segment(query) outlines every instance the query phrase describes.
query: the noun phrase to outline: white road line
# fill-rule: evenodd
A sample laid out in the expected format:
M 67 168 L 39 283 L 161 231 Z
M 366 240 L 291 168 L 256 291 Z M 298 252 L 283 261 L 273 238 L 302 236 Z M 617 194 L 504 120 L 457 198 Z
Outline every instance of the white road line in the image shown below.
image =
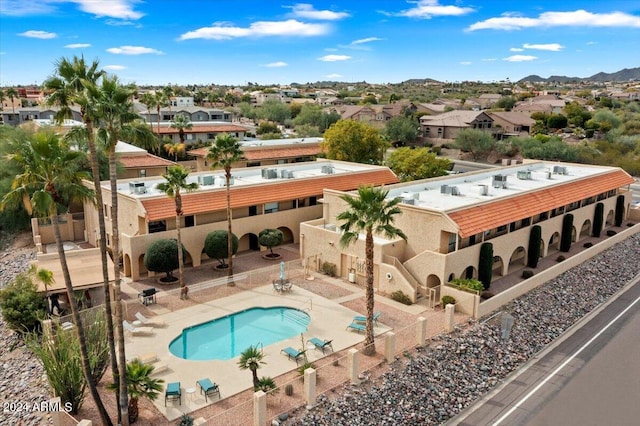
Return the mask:
M 595 335 L 572 355 L 568 358 L 525 396 L 521 399 L 508 411 L 500 417 L 497 421 L 493 423 L 493 426 L 498 426 L 523 404 L 554 376 L 576 357 L 621 317 L 635 305 L 640 299 L 638 296 L 632 303 L 613 319 Z

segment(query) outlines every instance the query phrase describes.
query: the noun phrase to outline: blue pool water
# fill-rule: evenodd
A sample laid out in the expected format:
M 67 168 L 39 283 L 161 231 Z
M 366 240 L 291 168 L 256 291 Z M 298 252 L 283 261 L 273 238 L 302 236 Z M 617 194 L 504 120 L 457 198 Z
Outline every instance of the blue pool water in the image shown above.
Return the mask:
M 170 352 L 177 357 L 190 360 L 224 360 L 234 358 L 250 346 L 260 343 L 264 346 L 284 340 L 306 332 L 310 319 L 307 313 L 296 309 L 284 307 L 272 307 L 268 308 L 252 308 L 183 329 L 182 334 L 175 338 L 169 345 Z

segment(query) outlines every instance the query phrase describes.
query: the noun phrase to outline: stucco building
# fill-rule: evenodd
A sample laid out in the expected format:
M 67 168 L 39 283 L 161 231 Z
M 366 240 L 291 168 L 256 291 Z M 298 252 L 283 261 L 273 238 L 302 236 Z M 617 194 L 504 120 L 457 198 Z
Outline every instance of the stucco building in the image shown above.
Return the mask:
M 300 223 L 320 218 L 323 214 L 323 208 L 319 201 L 325 188 L 341 191 L 352 190 L 363 184 L 376 185 L 398 183 L 397 177 L 386 167 L 335 161 L 319 160 L 318 161 L 265 167 L 252 167 L 232 170 L 231 203 L 234 233 L 240 240 L 239 251 L 259 250 L 257 234 L 265 228 L 277 228 L 284 232 L 286 242 L 298 243 L 300 234 Z M 136 279 L 147 274 L 143 261 L 147 246 L 157 239 L 176 238 L 174 201 L 156 188 L 157 184 L 164 181 L 161 176 L 133 179 L 118 180 L 118 209 L 119 227 L 125 275 Z M 182 194 L 184 215 L 181 219 L 181 238 L 187 253 L 186 265 L 198 266 L 206 256 L 203 252 L 206 235 L 213 230 L 227 230 L 225 177 L 223 171 L 191 173 L 188 181 L 200 183 L 197 191 Z M 98 214 L 96 208 L 102 208 L 106 214 L 107 244 L 111 247 L 111 194 L 109 182 L 102 182 L 104 206 L 97 207 L 90 203 L 84 205 L 84 215 L 86 238 L 90 244 L 97 246 Z
M 377 236 L 374 241 L 374 285 L 379 293 L 388 294 L 400 289 L 414 300 L 424 296 L 439 301 L 439 286 L 455 278 L 477 278 L 480 250 L 482 243 L 491 242 L 493 249 L 493 277 L 499 277 L 526 265 L 531 229 L 535 224 L 541 227 L 541 257 L 546 257 L 559 250 L 564 215 L 571 214 L 573 220 L 571 240 L 577 242 L 592 234 L 597 205 L 602 204 L 602 224 L 613 225 L 616 210 L 622 208 L 622 217 L 627 217 L 633 197 L 628 185 L 634 182 L 633 178 L 621 169 L 587 165 L 540 162 L 531 163 L 388 186 L 389 197 L 402 197 L 401 213 L 395 217 L 395 225 L 404 231 L 409 240 L 390 240 Z M 320 269 L 325 262 L 335 264 L 339 275 L 351 281 L 364 283 L 364 235 L 357 243 L 341 249 L 338 215 L 346 209 L 346 203 L 339 198 L 346 192 L 326 189 L 323 196 L 323 218 L 301 224 L 301 253 L 309 266 Z

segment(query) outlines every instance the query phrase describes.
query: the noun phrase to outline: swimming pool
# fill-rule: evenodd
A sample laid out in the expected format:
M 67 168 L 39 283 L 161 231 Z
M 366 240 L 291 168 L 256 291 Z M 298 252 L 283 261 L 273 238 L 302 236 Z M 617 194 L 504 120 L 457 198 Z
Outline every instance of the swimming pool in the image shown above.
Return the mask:
M 264 346 L 293 337 L 305 332 L 310 321 L 309 315 L 305 312 L 297 309 L 285 307 L 273 307 L 265 308 L 255 307 L 183 329 L 182 333 L 170 343 L 169 349 L 172 354 L 183 359 L 194 360 L 227 360 L 237 356 L 251 345 L 261 344 Z

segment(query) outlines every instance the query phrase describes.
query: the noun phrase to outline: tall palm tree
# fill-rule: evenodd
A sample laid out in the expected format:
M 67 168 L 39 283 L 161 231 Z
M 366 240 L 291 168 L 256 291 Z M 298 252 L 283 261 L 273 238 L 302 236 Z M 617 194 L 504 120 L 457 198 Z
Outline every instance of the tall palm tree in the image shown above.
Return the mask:
M 90 103 L 94 105 L 94 122 L 98 128 L 97 137 L 104 143 L 109 159 L 109 174 L 111 197 L 111 217 L 112 233 L 111 237 L 114 269 L 114 289 L 115 301 L 116 333 L 118 352 L 118 363 L 120 372 L 126 367 L 122 304 L 120 292 L 121 278 L 120 251 L 118 220 L 117 169 L 116 147 L 118 140 L 122 138 L 135 143 L 141 143 L 155 138 L 150 128 L 139 121 L 138 115 L 131 111 L 131 88 L 122 85 L 116 76 L 103 76 L 99 85 L 86 81 L 82 81 Z M 128 426 L 128 404 L 126 378 L 120 375 L 119 402 L 122 413 L 121 421 L 123 425 Z
M 226 201 L 228 228 L 227 240 L 228 244 L 228 285 L 232 286 L 235 285 L 232 280 L 233 274 L 233 257 L 232 218 L 230 188 L 231 172 L 232 164 L 242 159 L 243 152 L 237 138 L 225 133 L 217 136 L 207 155 L 207 159 L 212 160 L 211 167 L 214 169 L 220 167 L 224 168 L 225 172 L 226 186 Z
M 151 122 L 151 107 L 155 107 L 155 103 L 154 96 L 150 93 L 145 93 L 141 95 L 140 99 L 140 103 L 144 104 L 147 108 L 147 120 L 150 124 Z
M 341 247 L 346 247 L 358 240 L 360 233 L 365 232 L 366 286 L 366 303 L 367 313 L 366 318 L 365 347 L 363 352 L 369 355 L 375 353 L 373 326 L 374 304 L 374 289 L 373 285 L 374 277 L 374 243 L 373 238 L 374 234 L 381 234 L 388 238 L 395 238 L 399 237 L 406 240 L 407 236 L 400 229 L 393 226 L 394 216 L 401 213 L 398 205 L 401 201 L 401 197 L 397 197 L 390 200 L 386 200 L 389 191 L 369 186 L 361 186 L 358 190 L 358 196 L 343 195 L 339 197 L 347 203 L 349 209 L 337 215 L 337 220 L 345 222 L 340 226 L 342 233 L 340 241 Z
M 17 96 L 18 98 L 18 93 L 15 88 L 11 87 L 12 88 L 8 88 L 6 92 L 6 96 L 10 98 L 12 106 L 12 113 L 15 114 L 15 109 L 14 100 Z
M 184 143 L 178 143 L 166 142 L 163 146 L 164 150 L 166 151 L 168 155 L 173 155 L 176 162 L 178 161 L 178 155 L 184 152 L 185 151 L 185 147 Z
M 169 167 L 163 177 L 166 181 L 157 185 L 157 188 L 168 196 L 174 199 L 176 210 L 176 224 L 178 252 L 179 280 L 180 288 L 185 287 L 183 276 L 184 263 L 182 254 L 181 231 L 181 218 L 183 215 L 181 190 L 188 192 L 192 191 L 198 188 L 198 184 L 194 182 L 188 183 L 187 178 L 190 171 L 179 165 Z M 182 294 L 184 295 L 184 290 Z
M 27 140 L 14 141 L 15 151 L 10 156 L 10 160 L 14 161 L 22 167 L 23 172 L 15 177 L 11 191 L 3 197 L 0 208 L 4 209 L 8 205 L 16 206 L 22 203 L 31 215 L 50 219 L 53 226 L 57 250 L 65 283 L 67 297 L 70 305 L 78 336 L 83 374 L 100 414 L 102 422 L 108 425 L 112 424 L 97 390 L 96 381 L 91 371 L 85 332 L 75 297 L 60 230 L 58 214 L 67 209 L 71 202 L 83 200 L 93 200 L 93 191 L 83 185 L 82 180 L 90 176 L 81 170 L 80 165 L 85 154 L 79 151 L 70 150 L 62 138 L 53 132 L 43 131 L 34 134 Z
M 187 116 L 183 114 L 178 114 L 171 122 L 170 127 L 173 128 L 178 129 L 180 143 L 183 144 L 185 143 L 184 134 L 185 136 L 185 130 L 189 130 L 192 128 L 192 124 Z
M 156 400 L 160 394 L 162 387 L 163 379 L 156 379 L 152 377 L 154 366 L 150 364 L 145 364 L 138 359 L 134 359 L 126 365 L 126 371 L 128 390 L 128 394 L 130 398 L 128 405 L 128 410 L 129 422 L 133 423 L 138 419 L 139 415 L 138 400 L 142 397 L 147 398 L 152 401 Z M 109 390 L 117 390 L 118 386 L 115 382 L 107 386 Z
M 92 178 L 94 187 L 98 214 L 99 233 L 100 237 L 99 244 L 102 268 L 107 336 L 109 346 L 111 367 L 114 377 L 118 377 L 117 353 L 115 343 L 111 293 L 108 273 L 106 228 L 104 213 L 102 192 L 100 184 L 99 157 L 96 146 L 93 122 L 93 106 L 88 99 L 83 85 L 83 81 L 95 84 L 106 73 L 99 68 L 99 63 L 96 59 L 90 63 L 85 62 L 83 57 L 74 56 L 73 59 L 61 58 L 56 63 L 56 74 L 44 81 L 44 88 L 51 91 L 46 100 L 46 104 L 55 105 L 60 107 L 54 118 L 59 124 L 66 118 L 72 118 L 71 105 L 79 105 L 82 120 L 85 125 L 84 129 L 78 128 L 67 135 L 74 138 L 79 132 L 81 137 L 87 141 L 89 149 Z M 118 405 L 117 414 L 117 423 L 121 422 L 121 411 Z
M 260 364 L 266 364 L 263 360 L 264 356 L 263 352 L 256 346 L 252 345 L 241 353 L 240 358 L 238 362 L 239 368 L 244 370 L 249 369 L 252 373 L 252 377 L 254 389 L 258 388 L 260 384 L 260 381 L 257 374 L 257 370 L 260 368 Z

